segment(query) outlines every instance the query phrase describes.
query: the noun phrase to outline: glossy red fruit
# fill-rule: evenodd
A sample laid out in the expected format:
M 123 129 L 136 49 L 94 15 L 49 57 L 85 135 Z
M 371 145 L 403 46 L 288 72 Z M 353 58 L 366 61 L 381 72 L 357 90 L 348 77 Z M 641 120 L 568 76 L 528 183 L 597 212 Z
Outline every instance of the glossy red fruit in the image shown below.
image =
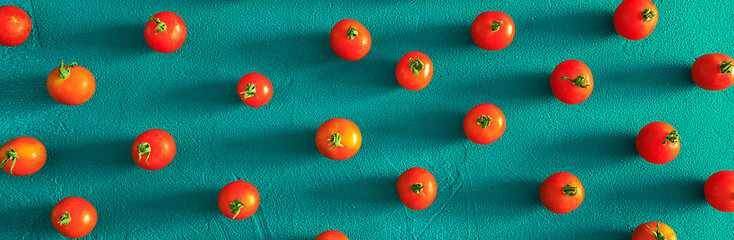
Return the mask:
M 262 74 L 258 73 L 249 73 L 242 77 L 239 82 L 237 87 L 237 91 L 241 100 L 249 106 L 254 107 L 259 107 L 263 106 L 268 103 L 271 99 L 273 94 L 273 87 L 270 81 L 267 77 Z
M 169 53 L 178 50 L 185 42 L 187 35 L 187 28 L 182 18 L 175 13 L 164 11 L 151 16 L 145 27 L 144 36 L 147 43 L 153 50 L 163 53 Z
M 577 177 L 570 173 L 564 172 L 560 172 L 550 176 L 541 184 L 540 193 L 540 200 L 545 207 L 552 212 L 559 214 L 564 214 L 573 211 L 579 207 L 584 200 L 585 192 L 584 188 L 581 182 Z
M 47 153 L 43 144 L 35 138 L 29 137 L 19 137 L 9 141 L 0 147 L 0 154 L 4 154 L 5 156 L 0 165 L 4 171 L 11 175 L 18 176 L 24 176 L 32 174 L 40 170 L 45 164 L 47 157 Z
M 396 68 L 396 77 L 400 85 L 409 90 L 416 91 L 423 89 L 430 83 L 433 75 L 433 69 L 434 67 L 430 58 L 422 52 L 410 52 L 401 58 Z
M 51 217 L 52 224 L 63 236 L 70 238 L 80 238 L 89 234 L 94 228 L 97 222 L 97 212 L 93 205 L 84 199 L 77 197 L 68 197 L 57 203 L 52 210 Z
M 651 163 L 658 164 L 664 164 L 669 162 L 676 158 L 680 151 L 681 145 L 680 140 L 681 138 L 677 131 L 669 124 L 664 122 L 654 122 L 647 125 L 641 129 L 636 138 L 636 146 L 638 151 L 642 158 Z
M 487 103 L 483 103 L 476 106 L 469 111 L 465 117 L 463 123 L 463 128 L 466 135 L 472 142 L 484 145 L 492 143 L 499 139 L 504 133 L 506 126 L 505 114 L 495 105 Z
M 435 200 L 437 193 L 437 184 L 433 175 L 426 169 L 416 167 L 407 170 L 399 176 L 397 183 L 397 191 L 402 202 L 409 208 L 416 210 L 421 210 L 430 206 Z
M 318 235 L 315 239 L 316 240 L 349 240 L 349 238 L 344 234 L 338 231 L 332 230 L 328 230 L 330 231 L 326 231 Z
M 334 118 L 323 123 L 317 130 L 315 140 L 318 151 L 327 158 L 334 160 L 344 160 L 353 157 L 359 150 L 361 146 L 362 140 L 361 132 L 356 124 L 348 119 L 338 118 Z
M 708 178 L 704 186 L 705 197 L 708 203 L 717 210 L 724 212 L 734 212 L 734 171 L 722 171 L 715 173 Z
M 166 131 L 158 129 L 151 129 L 140 134 L 135 140 L 132 146 L 132 157 L 136 164 L 147 170 L 158 170 L 168 165 L 173 159 L 176 153 L 176 144 L 172 136 Z
M 716 53 L 712 53 L 701 56 L 697 59 L 692 66 L 691 72 L 692 78 L 695 84 L 704 89 L 713 91 L 717 91 L 729 88 L 734 82 L 734 72 L 732 68 L 734 64 L 734 60 L 730 57 L 724 54 Z
M 616 8 L 614 15 L 614 25 L 617 32 L 622 36 L 630 40 L 639 40 L 645 38 L 651 34 L 657 25 L 658 19 L 658 10 L 653 2 L 649 0 L 625 0 Z
M 370 51 L 372 40 L 369 31 L 360 23 L 351 19 L 346 19 L 337 23 L 332 29 L 330 33 L 330 43 L 332 48 L 338 56 L 346 60 L 355 61 L 364 57 Z
M 550 82 L 553 93 L 559 100 L 567 104 L 577 104 L 583 102 L 589 98 L 593 91 L 594 87 L 594 82 L 592 74 L 588 66 L 584 63 L 578 60 L 567 60 L 557 65 L 552 73 Z
M 14 6 L 2 6 L 0 9 L 0 45 L 8 46 L 10 47 L 19 45 L 26 41 L 32 30 L 32 22 L 28 14 L 23 10 Z
M 481 48 L 487 50 L 498 50 L 506 48 L 513 41 L 515 34 L 515 24 L 511 17 L 505 13 L 501 12 L 485 12 L 478 15 L 473 22 L 471 26 L 471 35 L 474 42 Z
M 660 222 L 650 222 L 639 225 L 633 232 L 630 240 L 677 240 L 677 236 L 670 226 Z
M 259 207 L 260 203 L 260 196 L 258 191 L 255 186 L 248 182 L 244 181 L 236 181 L 228 184 L 221 190 L 218 196 L 218 206 L 222 214 L 231 219 L 236 220 L 246 219 L 255 214 Z

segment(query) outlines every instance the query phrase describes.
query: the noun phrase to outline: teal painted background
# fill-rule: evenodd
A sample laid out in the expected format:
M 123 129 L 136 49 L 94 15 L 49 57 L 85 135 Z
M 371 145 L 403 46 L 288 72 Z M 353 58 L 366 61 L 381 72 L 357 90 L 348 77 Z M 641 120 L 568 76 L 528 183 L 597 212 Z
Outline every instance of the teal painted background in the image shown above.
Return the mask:
M 38 239 L 63 238 L 50 224 L 50 211 L 57 201 L 70 196 L 84 197 L 97 207 L 99 222 L 87 239 L 312 239 L 322 231 L 336 229 L 355 239 L 629 239 L 634 228 L 645 221 L 662 221 L 673 227 L 680 239 L 712 239 L 734 235 L 733 214 L 720 212 L 707 205 L 702 192 L 705 179 L 719 170 L 732 170 L 734 123 L 734 88 L 714 93 L 697 88 L 690 79 L 690 65 L 702 54 L 717 52 L 734 55 L 730 29 L 734 26 L 733 1 L 657 0 L 660 20 L 652 35 L 641 41 L 628 41 L 613 31 L 612 14 L 620 1 L 334 1 L 154 1 L 10 0 L 1 5 L 15 5 L 29 12 L 34 24 L 30 38 L 20 47 L 2 47 L 0 143 L 21 136 L 32 136 L 45 143 L 49 160 L 39 172 L 22 178 L 0 173 L 0 239 Z M 80 106 L 61 106 L 49 97 L 45 85 L 47 75 L 63 60 L 77 62 L 94 73 L 98 88 L 92 100 Z M 313 139 L 319 124 L 336 117 L 352 119 L 361 129 L 365 141 L 358 155 L 345 161 L 331 161 L 317 153 Z M 596 83 L 593 95 L 584 103 L 572 106 L 561 103 L 550 93 L 549 78 L 554 66 L 566 59 L 580 59 L 590 66 Z M 666 165 L 647 164 L 636 152 L 633 138 L 645 124 L 655 121 L 668 121 L 681 133 L 683 149 L 677 159 Z M 543 179 L 558 171 L 572 172 L 583 181 L 588 195 L 578 210 L 561 216 L 551 213 L 541 205 L 537 193 Z M 147 171 L 137 167 L 129 153 L 133 141 L 141 132 L 156 127 L 172 133 L 179 147 L 175 160 L 161 171 Z M 483 11 L 504 11 L 514 19 L 518 31 L 513 43 L 502 51 L 485 51 L 473 44 L 469 31 L 472 20 Z M 188 26 L 188 38 L 181 49 L 168 55 L 155 52 L 146 45 L 142 32 L 149 15 L 162 11 L 178 12 Z M 462 118 L 473 106 L 486 102 L 500 106 L 507 118 L 507 130 L 500 140 L 488 146 L 473 145 L 463 134 Z M 403 207 L 394 188 L 398 176 L 410 167 L 425 167 L 436 176 L 440 193 L 432 206 L 420 212 Z M 359 20 L 373 35 L 373 47 L 366 57 L 354 63 L 339 59 L 330 48 L 328 34 L 334 24 L 345 17 Z M 226 219 L 215 206 L 218 192 L 225 184 L 241 179 L 255 184 L 261 193 L 261 206 L 255 216 L 239 222 Z M 415 93 L 399 87 L 393 73 L 400 57 L 411 51 L 422 51 L 432 58 L 436 72 L 429 87 Z M 274 97 L 268 105 L 256 109 L 245 106 L 235 94 L 239 78 L 252 71 L 267 75 L 274 85 Z

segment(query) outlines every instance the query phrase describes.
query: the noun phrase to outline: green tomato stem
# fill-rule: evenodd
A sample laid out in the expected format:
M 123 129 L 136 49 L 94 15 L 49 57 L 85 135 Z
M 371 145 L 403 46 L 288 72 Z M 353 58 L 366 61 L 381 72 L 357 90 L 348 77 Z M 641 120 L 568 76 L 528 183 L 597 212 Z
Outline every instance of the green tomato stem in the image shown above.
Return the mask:
M 496 32 L 499 31 L 500 27 L 505 23 L 502 21 L 496 21 L 496 20 L 491 23 L 490 29 L 492 32 Z
M 154 21 L 157 25 L 155 29 L 155 31 L 154 35 L 157 35 L 157 33 L 162 32 L 167 30 L 167 28 L 166 24 L 159 19 L 160 18 L 156 18 L 152 15 L 150 15 L 150 19 Z
M 732 73 L 732 69 L 733 65 L 732 61 L 726 62 L 727 61 L 722 61 L 720 65 L 719 69 L 722 74 L 727 74 Z
M 138 162 L 142 160 L 142 155 L 146 154 L 146 158 L 145 161 L 146 165 L 149 165 L 148 160 L 150 156 L 151 151 L 151 147 L 149 143 L 145 142 L 143 142 L 137 146 L 137 149 L 139 156 Z
M 643 23 L 651 19 L 656 16 L 656 13 L 648 8 L 642 11 L 641 15 L 643 18 Z
M 414 59 L 409 58 L 409 62 L 410 62 L 409 68 L 413 73 L 415 75 L 419 75 L 420 71 L 423 70 L 424 66 L 423 62 L 419 59 L 417 57 Z
M 61 79 L 66 79 L 70 76 L 71 68 L 77 66 L 77 64 L 78 63 L 74 62 L 72 64 L 65 66 L 64 65 L 64 60 L 62 60 L 62 61 L 59 68 L 59 75 Z
M 575 196 L 577 193 L 577 187 L 572 187 L 571 185 L 567 185 L 562 188 L 563 193 L 568 196 Z
M 678 131 L 674 130 L 667 135 L 663 142 L 663 144 L 666 144 L 667 142 L 676 143 L 680 140 L 681 137 L 680 136 L 677 132 Z
M 420 194 L 422 193 L 424 187 L 422 183 L 416 183 L 412 185 L 411 186 L 411 190 L 413 193 Z
M 355 27 L 350 26 L 348 29 L 346 34 L 349 39 L 352 40 L 358 36 L 358 32 Z

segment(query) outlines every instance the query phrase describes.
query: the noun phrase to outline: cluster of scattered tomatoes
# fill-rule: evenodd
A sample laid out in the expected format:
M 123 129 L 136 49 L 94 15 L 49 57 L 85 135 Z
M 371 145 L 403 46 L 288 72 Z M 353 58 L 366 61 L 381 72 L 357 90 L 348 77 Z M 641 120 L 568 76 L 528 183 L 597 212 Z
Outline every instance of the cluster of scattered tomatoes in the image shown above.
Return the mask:
M 95 90 L 95 81 L 90 71 L 74 63 L 65 66 L 63 62 L 51 72 L 47 80 L 47 88 L 52 98 L 62 104 L 79 105 L 91 99 Z M 329 159 L 344 160 L 352 157 L 360 150 L 362 139 L 361 132 L 355 123 L 347 119 L 335 118 L 325 122 L 318 128 L 315 138 L 317 150 Z M 578 104 L 590 97 L 594 87 L 593 77 L 588 66 L 579 60 L 567 60 L 559 64 L 552 72 L 550 82 L 553 93 L 564 104 Z M 636 138 L 636 146 L 642 158 L 654 164 L 665 164 L 675 159 L 680 150 L 680 135 L 669 123 L 653 122 L 642 128 Z M 624 0 L 614 13 L 614 27 L 621 36 L 631 40 L 640 40 L 651 34 L 658 22 L 658 10 L 650 0 Z M 540 186 L 541 203 L 550 211 L 559 214 L 569 213 L 581 205 L 585 194 L 581 181 L 571 173 L 559 172 L 549 176 Z M 51 219 L 55 228 L 69 238 L 83 237 L 92 231 L 97 221 L 96 209 L 87 201 L 77 197 L 70 197 L 60 201 L 52 210 Z M 164 130 L 152 129 L 141 134 L 133 143 L 131 151 L 133 161 L 145 170 L 158 170 L 169 164 L 175 156 L 177 146 L 172 136 Z M 0 165 L 4 171 L 16 177 L 36 173 L 46 162 L 46 150 L 41 142 L 31 137 L 20 137 L 7 142 L 0 149 L 7 156 Z M 471 26 L 471 36 L 478 46 L 487 50 L 500 50 L 511 44 L 515 34 L 515 26 L 511 17 L 503 12 L 484 12 L 476 17 Z M 173 12 L 162 12 L 151 16 L 144 30 L 145 40 L 153 50 L 163 53 L 174 52 L 182 46 L 186 38 L 187 29 L 183 19 Z M 464 132 L 472 142 L 484 145 L 497 141 L 504 133 L 506 122 L 503 112 L 494 104 L 484 103 L 476 106 L 467 113 L 463 123 Z M 428 170 L 417 167 L 406 170 L 397 180 L 397 189 L 401 200 L 409 209 L 420 210 L 429 207 L 437 196 L 437 184 L 435 178 Z M 337 23 L 331 30 L 330 43 L 336 54 L 345 60 L 356 61 L 367 55 L 372 43 L 369 31 L 358 21 L 347 19 Z M 693 81 L 702 88 L 714 91 L 725 89 L 733 85 L 732 58 L 723 54 L 708 54 L 696 59 L 691 71 Z M 225 185 L 218 197 L 218 205 L 222 214 L 231 219 L 246 219 L 257 211 L 260 201 L 256 187 L 245 181 L 236 181 Z M 433 73 L 433 64 L 428 56 L 420 52 L 410 52 L 399 60 L 396 70 L 396 78 L 400 85 L 409 90 L 416 91 L 423 89 L 430 83 Z M 32 24 L 29 16 L 22 9 L 12 6 L 2 6 L 0 12 L 0 44 L 15 47 L 24 42 L 30 34 Z M 726 212 L 734 212 L 734 171 L 721 171 L 710 176 L 704 187 L 706 199 L 716 209 Z M 268 77 L 258 73 L 249 73 L 240 79 L 236 90 L 245 104 L 254 107 L 264 106 L 272 98 L 273 90 Z M 672 229 L 664 223 L 650 222 L 637 226 L 632 235 L 633 240 L 678 239 Z M 331 230 L 316 236 L 317 240 L 349 239 L 343 233 Z

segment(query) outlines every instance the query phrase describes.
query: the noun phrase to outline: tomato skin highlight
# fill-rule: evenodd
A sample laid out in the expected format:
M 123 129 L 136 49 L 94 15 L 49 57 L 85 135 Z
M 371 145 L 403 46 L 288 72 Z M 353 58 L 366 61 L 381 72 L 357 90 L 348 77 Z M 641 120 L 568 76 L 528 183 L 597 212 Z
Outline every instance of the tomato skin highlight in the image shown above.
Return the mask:
M 515 34 L 515 24 L 511 17 L 505 13 L 496 11 L 494 12 L 485 12 L 478 15 L 473 22 L 471 26 L 471 36 L 476 45 L 485 50 L 500 50 L 506 48 L 513 41 Z M 493 23 L 495 23 L 494 28 L 500 27 L 495 32 L 493 28 Z
M 259 107 L 263 106 L 268 103 L 271 99 L 273 94 L 273 89 L 272 85 L 270 81 L 267 77 L 262 74 L 258 73 L 248 73 L 241 78 L 238 83 L 237 87 L 237 91 L 241 100 L 247 105 L 253 107 Z M 252 89 L 248 90 L 248 84 L 255 87 Z
M 398 179 L 397 184 L 397 190 L 400 198 L 406 207 L 416 210 L 421 210 L 430 206 L 435 200 L 437 193 L 437 184 L 435 178 L 428 170 L 418 167 L 414 167 L 403 172 Z M 420 193 L 414 192 L 414 190 L 419 192 Z
M 2 165 L 2 169 L 9 174 L 16 176 L 26 176 L 34 173 L 40 170 L 45 164 L 47 157 L 47 153 L 43 144 L 35 138 L 29 137 L 19 137 L 6 142 L 0 149 L 0 153 L 3 159 L 8 159 L 6 163 Z M 12 147 L 15 155 L 16 154 L 18 158 L 10 157 L 8 156 L 8 152 Z M 15 159 L 15 164 L 13 167 L 13 159 Z
M 332 48 L 337 55 L 345 60 L 356 61 L 366 56 L 370 49 L 372 41 L 371 36 L 367 28 L 357 21 L 350 19 L 345 19 L 338 22 L 332 29 L 330 33 L 330 43 Z M 351 40 L 348 34 L 350 27 L 356 29 L 356 35 Z
M 624 0 L 615 10 L 613 19 L 615 28 L 616 31 L 623 37 L 630 40 L 639 40 L 645 38 L 651 34 L 655 28 L 658 21 L 658 10 L 653 2 L 649 0 Z M 643 14 L 647 9 L 647 14 L 652 17 L 646 21 L 643 17 Z
M 722 171 L 715 173 L 708 178 L 704 186 L 704 192 L 707 202 L 716 209 L 723 212 L 734 212 L 734 171 L 730 171 Z
M 541 184 L 540 191 L 540 199 L 543 205 L 549 210 L 554 213 L 563 214 L 573 211 L 579 207 L 583 201 L 585 193 L 584 187 L 579 179 L 572 174 L 565 172 L 559 172 L 550 176 Z M 568 188 L 569 195 L 565 191 Z M 573 187 L 569 189 L 567 186 Z
M 159 170 L 171 163 L 176 153 L 176 144 L 172 136 L 166 131 L 158 129 L 151 129 L 140 134 L 133 143 L 132 148 L 132 157 L 134 162 L 143 169 L 150 170 Z M 145 143 L 147 143 L 147 147 L 145 147 Z
M 344 160 L 353 157 L 360 149 L 362 141 L 362 136 L 360 131 L 356 124 L 348 119 L 338 118 L 334 118 L 325 122 L 318 128 L 315 139 L 316 146 L 320 153 L 326 157 L 333 160 Z M 333 141 L 336 133 L 340 139 L 338 143 Z
M 401 58 L 396 68 L 396 78 L 399 84 L 405 88 L 412 91 L 417 91 L 426 87 L 431 81 L 433 74 L 433 65 L 431 59 L 423 53 L 419 52 L 410 52 Z M 410 62 L 412 61 L 417 61 L 414 63 Z
M 77 197 L 68 197 L 57 203 L 54 207 L 51 214 L 51 221 L 53 226 L 64 236 L 70 238 L 80 238 L 89 234 L 95 228 L 97 221 L 97 212 L 93 205 L 84 199 Z M 68 223 L 60 222 L 61 217 L 68 212 L 70 220 Z
M 260 196 L 258 191 L 255 186 L 248 182 L 244 181 L 236 181 L 228 184 L 221 190 L 218 196 L 218 206 L 222 214 L 226 216 L 227 218 L 235 220 L 240 220 L 248 218 L 254 214 L 255 214 L 259 207 L 260 203 Z M 231 205 L 236 198 L 243 206 L 239 208 L 239 212 L 232 213 Z
M 497 106 L 488 103 L 484 103 L 476 106 L 469 111 L 465 117 L 463 124 L 463 128 L 466 135 L 472 142 L 484 145 L 493 143 L 501 137 L 505 131 L 506 125 L 505 115 L 503 113 Z M 484 128 L 478 123 L 478 119 L 483 116 L 486 116 L 490 118 L 489 125 Z
M 47 78 L 47 89 L 51 97 L 58 102 L 67 105 L 79 105 L 85 103 L 93 97 L 96 89 L 96 83 L 93 74 L 84 67 L 72 64 L 73 65 L 63 65 L 63 60 L 62 62 L 63 68 L 69 70 L 69 76 L 64 80 L 60 75 L 60 66 L 51 71 L 51 72 Z
M 571 60 L 567 60 L 558 64 L 552 73 L 550 82 L 553 93 L 561 102 L 572 105 L 581 103 L 588 99 L 592 93 L 594 88 L 594 83 L 592 74 L 588 66 L 584 63 L 578 60 L 573 59 Z M 584 79 L 578 82 L 579 86 L 576 85 L 572 80 L 581 79 L 580 76 Z
M 26 41 L 30 34 L 32 29 L 32 22 L 28 14 L 23 10 L 14 6 L 2 6 L 0 9 L 0 34 L 0 45 L 11 47 L 20 45 Z
M 631 240 L 658 240 L 655 236 L 657 230 L 660 234 L 665 237 L 666 240 L 677 240 L 677 236 L 670 226 L 666 225 L 665 223 L 657 222 L 649 222 L 640 225 L 636 227 L 631 236 Z
M 349 240 L 349 238 L 344 234 L 338 231 L 332 230 L 328 230 L 330 231 L 326 231 L 318 235 L 315 239 L 316 240 Z
M 681 148 L 679 135 L 676 139 L 670 138 L 676 141 L 666 141 L 669 134 L 674 131 L 677 136 L 678 132 L 669 124 L 664 122 L 654 122 L 647 125 L 641 129 L 636 138 L 636 147 L 641 157 L 650 163 L 659 164 L 665 164 L 675 159 L 679 153 Z
M 153 15 L 153 18 L 157 19 L 166 24 L 166 31 L 160 31 L 156 33 L 158 25 L 153 19 L 149 19 L 144 30 L 144 36 L 147 44 L 154 50 L 163 53 L 169 53 L 178 50 L 185 42 L 187 35 L 187 28 L 182 18 L 178 14 L 171 12 L 165 11 Z
M 724 68 L 729 70 L 722 73 L 722 64 L 734 64 L 734 60 L 729 56 L 719 53 L 710 53 L 702 56 L 696 59 L 692 66 L 691 71 L 692 79 L 696 85 L 704 89 L 712 91 L 717 91 L 727 89 L 734 84 L 734 70 L 733 72 L 730 66 Z

